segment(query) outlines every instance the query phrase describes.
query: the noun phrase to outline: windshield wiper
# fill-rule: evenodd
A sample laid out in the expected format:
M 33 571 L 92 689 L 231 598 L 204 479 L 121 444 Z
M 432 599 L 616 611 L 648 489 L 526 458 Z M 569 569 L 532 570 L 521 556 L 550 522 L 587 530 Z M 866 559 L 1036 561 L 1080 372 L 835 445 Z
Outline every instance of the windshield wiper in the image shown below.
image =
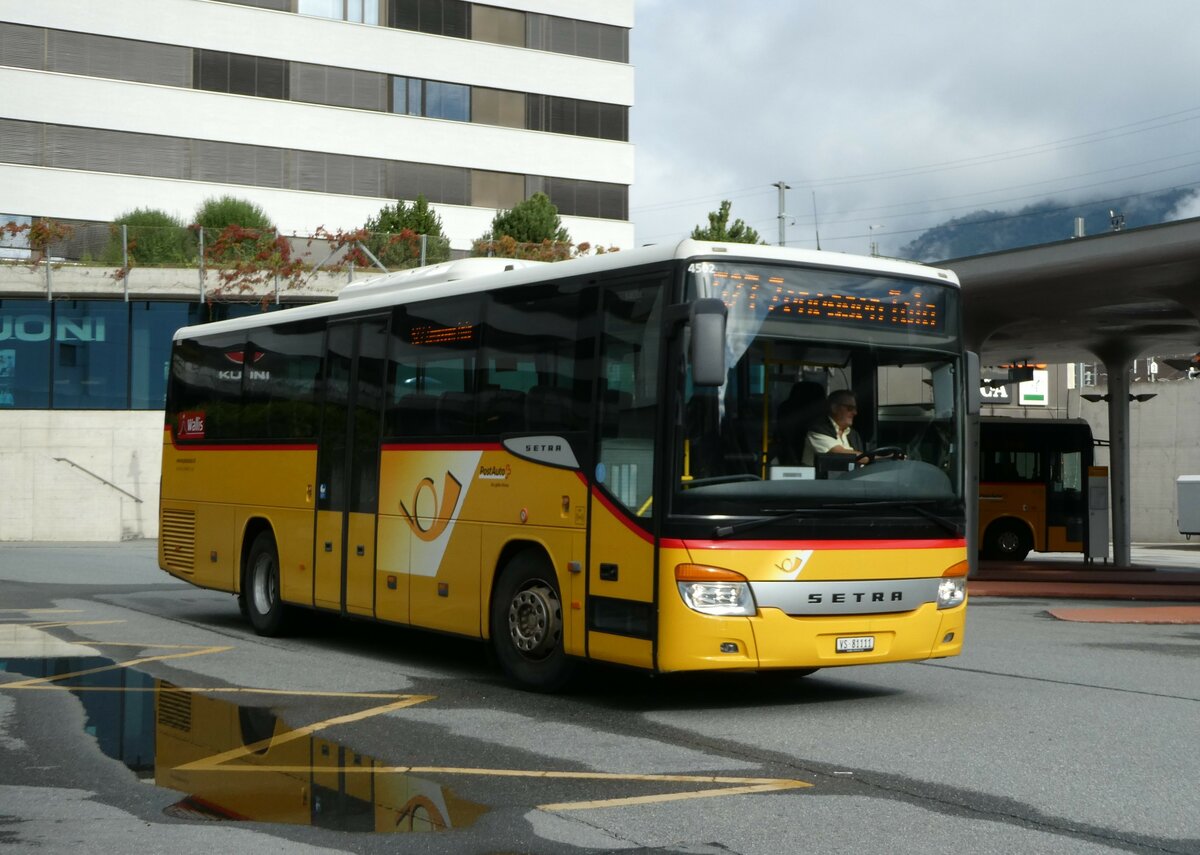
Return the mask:
M 833 504 L 823 504 L 821 508 L 849 510 L 895 509 L 911 511 L 925 518 L 937 523 L 956 536 L 963 536 L 963 528 L 960 523 L 929 510 L 917 501 L 903 501 L 889 500 L 887 501 L 875 501 Z M 938 503 L 935 499 L 926 503 Z
M 716 527 L 713 532 L 713 537 L 722 538 L 777 522 L 786 522 L 813 515 L 819 515 L 826 506 L 814 508 L 806 508 L 799 510 L 784 512 L 773 515 L 753 518 L 739 523 Z

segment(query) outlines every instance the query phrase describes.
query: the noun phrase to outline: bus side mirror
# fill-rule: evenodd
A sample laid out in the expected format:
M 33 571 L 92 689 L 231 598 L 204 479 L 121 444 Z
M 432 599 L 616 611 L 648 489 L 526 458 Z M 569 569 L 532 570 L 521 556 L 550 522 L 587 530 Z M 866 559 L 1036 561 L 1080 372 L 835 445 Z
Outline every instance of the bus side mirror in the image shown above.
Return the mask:
M 967 394 L 967 410 L 969 415 L 978 415 L 981 410 L 982 402 L 981 385 L 982 381 L 979 354 L 967 350 L 965 354 Z
M 689 357 L 692 370 L 692 381 L 697 386 L 719 387 L 726 382 L 725 339 L 727 309 L 722 300 L 713 298 L 702 298 L 694 301 L 690 310 L 690 324 L 691 332 Z

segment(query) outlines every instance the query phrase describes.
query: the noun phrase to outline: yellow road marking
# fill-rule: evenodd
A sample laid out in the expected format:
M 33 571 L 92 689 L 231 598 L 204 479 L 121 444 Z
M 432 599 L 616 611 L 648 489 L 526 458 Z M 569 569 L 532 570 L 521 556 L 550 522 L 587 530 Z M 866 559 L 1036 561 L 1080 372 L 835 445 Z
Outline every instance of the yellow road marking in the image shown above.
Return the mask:
M 77 609 L 41 608 L 43 609 L 0 609 L 0 614 L 7 614 L 11 613 L 18 614 L 58 614 L 81 613 L 83 610 Z
M 308 736 L 323 729 L 372 717 L 432 700 L 436 696 L 422 695 L 412 695 L 395 702 L 328 719 L 295 729 L 281 735 L 269 737 L 249 745 L 239 747 L 176 767 L 180 771 L 200 770 L 221 771 L 244 768 L 223 766 L 228 761 L 252 754 L 263 748 L 279 746 Z
M 222 694 L 226 693 L 265 694 L 288 696 L 374 699 L 395 699 L 394 702 L 317 722 L 255 743 L 175 767 L 179 771 L 244 772 L 295 772 L 458 775 L 650 783 L 692 783 L 729 785 L 696 790 L 596 800 L 550 803 L 536 806 L 543 811 L 571 811 L 770 792 L 811 787 L 811 783 L 790 779 L 755 778 L 724 776 L 668 775 L 495 769 L 425 766 L 364 767 L 358 766 L 340 767 L 229 765 L 229 761 L 250 755 L 267 746 L 278 746 L 337 725 L 351 723 L 433 700 L 436 696 L 381 693 L 351 693 L 245 688 L 189 687 L 72 687 L 57 685 L 59 681 L 146 663 L 223 652 L 234 649 L 230 646 L 201 647 L 186 645 L 148 644 L 129 642 L 87 642 L 87 646 L 132 647 L 180 650 L 184 652 L 141 657 L 87 670 L 0 685 L 0 689 L 51 689 L 63 691 L 182 692 Z M 68 626 L 122 623 L 115 620 L 26 624 L 37 629 Z M 69 610 L 0 610 L 26 613 L 64 611 Z
M 147 656 L 95 668 L 48 677 L 35 678 L 8 684 L 0 684 L 0 688 L 10 689 L 15 688 L 24 688 L 42 684 L 49 684 L 73 678 L 117 669 L 130 667 L 148 662 L 163 661 L 228 651 L 235 648 L 224 646 L 206 648 L 157 656 Z

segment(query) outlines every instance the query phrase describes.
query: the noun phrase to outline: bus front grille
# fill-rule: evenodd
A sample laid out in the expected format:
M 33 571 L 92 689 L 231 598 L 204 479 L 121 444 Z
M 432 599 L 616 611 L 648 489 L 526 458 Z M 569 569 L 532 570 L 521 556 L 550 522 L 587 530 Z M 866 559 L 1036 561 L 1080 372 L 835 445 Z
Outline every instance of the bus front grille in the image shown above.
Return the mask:
M 195 512 L 190 510 L 163 509 L 160 525 L 160 539 L 165 563 L 170 570 L 188 573 L 194 572 L 195 538 Z

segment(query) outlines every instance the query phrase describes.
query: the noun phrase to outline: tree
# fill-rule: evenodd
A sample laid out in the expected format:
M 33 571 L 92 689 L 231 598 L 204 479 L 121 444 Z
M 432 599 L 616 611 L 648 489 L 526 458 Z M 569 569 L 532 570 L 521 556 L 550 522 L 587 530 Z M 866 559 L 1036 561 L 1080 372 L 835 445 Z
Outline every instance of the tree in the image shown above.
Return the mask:
M 138 208 L 123 213 L 114 220 L 109 241 L 102 252 L 101 259 L 108 264 L 122 264 L 127 255 L 129 265 L 187 265 L 197 254 L 195 233 L 187 229 L 181 220 L 159 209 Z M 126 245 L 122 248 L 122 233 L 121 226 L 125 226 Z
M 699 240 L 755 244 L 765 244 L 756 231 L 745 224 L 743 220 L 739 218 L 729 225 L 731 202 L 724 199 L 720 204 L 719 210 L 708 214 L 708 228 L 695 227 L 691 234 L 691 238 Z
M 212 197 L 201 203 L 196 213 L 195 224 L 203 229 L 221 230 L 233 224 L 243 228 L 270 231 L 275 228 L 270 219 L 261 207 L 251 201 L 226 195 L 219 197 Z
M 226 195 L 205 200 L 198 209 L 193 228 L 203 233 L 203 266 L 217 272 L 219 285 L 209 293 L 220 298 L 236 292 L 256 293 L 273 279 L 287 287 L 298 285 L 304 274 L 304 266 L 300 259 L 294 258 L 290 242 L 279 234 L 261 207 L 249 201 Z
M 497 213 L 493 220 L 490 235 L 484 236 L 484 240 L 498 241 L 505 237 L 510 237 L 518 243 L 541 243 L 548 240 L 557 243 L 568 243 L 572 240 L 566 229 L 562 225 L 557 208 L 544 193 L 539 192 L 508 210 L 503 210 Z
M 400 199 L 392 206 L 386 206 L 379 211 L 378 215 L 365 221 L 365 229 L 368 234 L 365 244 L 371 252 L 386 268 L 395 269 L 414 266 L 420 262 L 420 235 L 427 235 L 425 262 L 431 264 L 449 260 L 449 243 L 444 234 L 440 218 L 430 207 L 425 195 L 419 195 L 410 207 Z

